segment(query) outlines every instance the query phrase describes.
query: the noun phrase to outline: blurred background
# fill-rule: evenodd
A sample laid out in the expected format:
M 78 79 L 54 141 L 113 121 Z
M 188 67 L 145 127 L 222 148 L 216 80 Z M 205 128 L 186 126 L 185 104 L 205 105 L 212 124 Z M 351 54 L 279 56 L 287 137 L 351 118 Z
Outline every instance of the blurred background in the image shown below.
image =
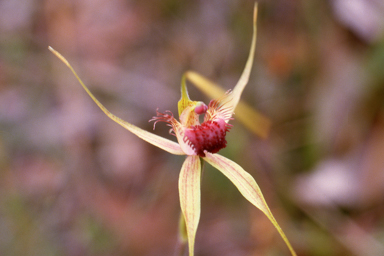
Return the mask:
M 152 130 L 152 123 L 148 123 L 157 108 L 177 113 L 181 75 L 188 70 L 194 70 L 229 89 L 235 85 L 245 65 L 252 34 L 253 1 L 239 0 L 180 1 L 174 0 L 67 0 L 0 0 L 0 255 L 66 255 L 70 256 L 125 255 L 173 255 L 177 244 L 178 218 L 180 213 L 177 185 L 178 176 L 184 157 L 171 155 L 139 139 L 106 117 L 83 90 L 67 67 L 47 50 L 49 44 L 66 57 L 96 96 L 112 113 L 144 129 Z M 259 2 L 258 37 L 254 68 L 242 99 L 272 120 L 272 127 L 268 139 L 262 140 L 235 120 L 227 137 L 228 147 L 219 153 L 238 163 L 255 177 L 273 213 L 299 255 L 384 255 L 384 2 L 380 0 L 337 0 L 319 1 L 267 0 Z M 289 255 L 288 249 L 271 223 L 261 212 L 248 203 L 225 177 L 207 164 L 202 184 L 202 213 L 195 245 L 196 256 L 271 255 Z M 194 100 L 210 101 L 189 84 L 190 97 Z M 173 139 L 165 125 L 158 124 L 155 133 Z

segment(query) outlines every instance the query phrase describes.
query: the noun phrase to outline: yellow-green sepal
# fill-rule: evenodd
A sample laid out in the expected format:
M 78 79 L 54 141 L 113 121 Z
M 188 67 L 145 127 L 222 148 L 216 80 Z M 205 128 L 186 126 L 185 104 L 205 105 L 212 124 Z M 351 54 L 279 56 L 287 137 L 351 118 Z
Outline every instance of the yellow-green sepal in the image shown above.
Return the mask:
M 181 210 L 184 218 L 187 235 L 189 256 L 194 256 L 194 246 L 196 234 L 197 229 L 200 217 L 201 205 L 201 196 L 200 192 L 201 176 L 201 162 L 199 156 L 191 155 L 186 158 L 180 172 L 179 177 L 179 194 Z
M 181 83 L 181 98 L 178 102 L 178 109 L 179 117 L 183 111 L 189 106 L 190 106 L 192 102 L 189 97 L 186 85 L 186 77 L 187 76 L 183 75 Z
M 246 199 L 265 214 L 278 231 L 290 251 L 292 256 L 297 256 L 297 255 L 285 234 L 277 222 L 269 208 L 260 189 L 258 185 L 252 176 L 248 173 L 240 166 L 236 163 L 218 154 L 212 154 L 208 152 L 205 152 L 206 156 L 202 159 L 208 163 L 219 170 L 222 173 L 236 186 L 239 191 L 244 197 Z
M 149 132 L 142 129 L 121 119 L 110 112 L 100 103 L 83 82 L 69 63 L 62 55 L 51 47 L 48 49 L 59 58 L 63 63 L 67 65 L 79 82 L 84 89 L 92 99 L 99 107 L 108 117 L 140 138 L 155 146 L 156 146 L 172 154 L 179 155 L 183 155 L 187 154 L 183 151 L 178 143 L 172 141 Z

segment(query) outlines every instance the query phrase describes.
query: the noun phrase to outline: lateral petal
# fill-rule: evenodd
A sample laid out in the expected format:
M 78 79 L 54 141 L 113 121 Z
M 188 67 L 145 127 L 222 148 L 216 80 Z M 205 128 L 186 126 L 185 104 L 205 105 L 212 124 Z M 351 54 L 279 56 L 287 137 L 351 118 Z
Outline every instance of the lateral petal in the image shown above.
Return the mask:
M 252 109 L 250 106 L 243 102 L 239 102 L 242 93 L 248 81 L 253 63 L 253 58 L 255 53 L 257 30 L 256 24 L 257 16 L 257 4 L 255 4 L 253 22 L 253 36 L 249 56 L 244 70 L 238 82 L 231 93 L 227 97 L 231 100 L 226 104 L 233 113 L 236 108 L 236 118 L 240 121 L 249 129 L 256 134 L 263 138 L 268 136 L 271 123 L 269 119 L 260 113 Z M 212 98 L 219 98 L 226 92 L 219 86 L 203 76 L 193 71 L 189 71 L 185 73 L 185 77 L 204 93 Z
M 185 155 L 181 148 L 179 144 L 170 140 L 164 138 L 144 130 L 125 121 L 111 113 L 100 103 L 85 85 L 74 70 L 67 60 L 58 52 L 51 47 L 48 49 L 57 56 L 62 62 L 66 64 L 75 76 L 79 82 L 88 94 L 93 100 L 108 117 L 142 139 L 153 145 L 158 147 L 172 154 L 179 155 Z
M 187 231 L 189 251 L 189 256 L 194 256 L 194 245 L 197 227 L 199 222 L 200 214 L 200 194 L 201 172 L 201 164 L 199 156 L 188 156 L 185 161 L 181 169 L 179 177 L 179 190 L 180 204 L 181 208 L 185 221 Z
M 253 35 L 249 55 L 245 67 L 241 76 L 239 80 L 233 89 L 231 95 L 231 100 L 227 105 L 231 105 L 232 111 L 236 108 L 243 90 L 248 82 L 250 74 L 252 68 L 256 45 L 256 33 L 257 29 L 256 25 L 257 17 L 257 4 L 256 2 L 254 7 L 253 26 Z M 221 88 L 202 76 L 192 71 L 185 72 L 185 77 L 197 86 L 201 90 L 208 95 L 214 98 L 222 97 L 223 91 Z
M 254 6 L 253 27 L 253 33 L 250 51 L 249 54 L 245 67 L 241 76 L 239 80 L 233 90 L 233 98 L 231 102 L 233 106 L 233 112 L 236 107 L 240 99 L 240 97 L 243 91 L 249 80 L 249 78 L 253 64 L 254 55 L 255 53 L 257 34 L 257 25 L 256 27 L 257 19 L 257 4 L 256 2 Z
M 283 239 L 287 245 L 292 255 L 296 256 L 295 252 L 289 241 L 277 222 L 271 212 L 265 200 L 259 187 L 253 177 L 248 173 L 240 166 L 234 162 L 222 156 L 217 154 L 213 154 L 206 152 L 206 157 L 203 158 L 204 160 L 216 168 L 226 176 L 238 189 L 243 196 L 255 206 L 261 210 L 269 219 L 278 231 Z

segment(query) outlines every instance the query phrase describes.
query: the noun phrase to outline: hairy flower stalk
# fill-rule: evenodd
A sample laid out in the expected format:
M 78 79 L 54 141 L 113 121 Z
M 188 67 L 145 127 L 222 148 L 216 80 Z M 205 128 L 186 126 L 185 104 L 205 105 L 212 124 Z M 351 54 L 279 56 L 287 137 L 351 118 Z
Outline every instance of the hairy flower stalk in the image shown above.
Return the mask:
M 172 154 L 187 156 L 181 168 L 179 179 L 179 195 L 183 221 L 181 227 L 185 223 L 186 234 L 188 245 L 189 256 L 194 256 L 194 248 L 195 238 L 200 216 L 200 190 L 202 163 L 204 161 L 216 168 L 232 182 L 246 199 L 265 214 L 278 231 L 288 247 L 292 255 L 296 255 L 295 251 L 269 209 L 260 189 L 253 177 L 237 164 L 230 160 L 218 154 L 219 150 L 226 147 L 227 143 L 224 137 L 233 125 L 227 124 L 232 118 L 233 113 L 240 100 L 241 95 L 248 81 L 252 66 L 256 43 L 256 28 L 257 6 L 255 3 L 253 25 L 253 36 L 249 56 L 244 70 L 238 82 L 232 92 L 225 93 L 221 98 L 211 101 L 207 106 L 203 102 L 190 100 L 186 86 L 186 79 L 193 77 L 194 82 L 203 80 L 194 73 L 188 72 L 183 77 L 181 85 L 181 98 L 178 103 L 179 122 L 169 110 L 163 113 L 157 111 L 157 115 L 150 120 L 154 122 L 154 127 L 159 122 L 164 122 L 171 127 L 170 133 L 177 138 L 178 143 L 141 129 L 123 120 L 111 113 L 101 104 L 84 84 L 67 60 L 59 53 L 49 46 L 49 48 L 56 56 L 68 66 L 87 93 L 92 99 L 108 117 L 142 139 Z M 199 115 L 204 115 L 203 123 L 199 122 Z

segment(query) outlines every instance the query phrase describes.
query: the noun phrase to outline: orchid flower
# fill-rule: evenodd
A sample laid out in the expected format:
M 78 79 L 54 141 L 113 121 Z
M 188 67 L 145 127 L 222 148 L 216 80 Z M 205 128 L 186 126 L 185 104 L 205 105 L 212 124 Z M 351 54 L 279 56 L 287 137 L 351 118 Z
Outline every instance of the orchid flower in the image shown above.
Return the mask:
M 236 119 L 242 123 L 246 128 L 265 140 L 268 136 L 271 124 L 271 120 L 262 114 L 255 110 L 243 101 L 239 101 L 237 105 L 235 110 L 236 114 Z M 226 92 L 222 88 L 213 82 L 208 79 L 197 73 L 192 71 L 185 72 L 186 79 L 193 83 L 199 90 L 208 96 L 212 98 L 218 98 Z
M 284 233 L 273 216 L 265 200 L 259 187 L 253 177 L 237 164 L 221 155 L 216 153 L 226 146 L 226 135 L 233 126 L 227 122 L 231 120 L 235 109 L 239 102 L 242 92 L 248 81 L 252 66 L 256 43 L 256 28 L 257 6 L 255 3 L 253 23 L 253 36 L 249 56 L 244 70 L 233 91 L 229 91 L 219 98 L 212 101 L 207 105 L 202 102 L 190 100 L 186 86 L 186 78 L 192 79 L 195 73 L 187 73 L 183 77 L 181 87 L 181 98 L 178 104 L 179 122 L 170 111 L 162 112 L 156 111 L 157 115 L 149 121 L 154 121 L 154 127 L 159 122 L 166 122 L 171 128 L 170 132 L 177 138 L 178 143 L 159 136 L 139 128 L 123 120 L 109 112 L 95 97 L 84 84 L 67 60 L 59 53 L 49 46 L 49 48 L 60 60 L 66 64 L 92 99 L 108 117 L 142 139 L 172 154 L 187 156 L 181 168 L 179 179 L 179 193 L 183 225 L 186 230 L 190 256 L 194 256 L 194 248 L 195 238 L 200 216 L 200 199 L 201 165 L 202 160 L 210 164 L 226 176 L 238 189 L 245 198 L 264 213 L 276 228 L 287 245 L 292 255 L 297 255 Z M 204 114 L 204 119 L 201 124 L 198 116 Z

